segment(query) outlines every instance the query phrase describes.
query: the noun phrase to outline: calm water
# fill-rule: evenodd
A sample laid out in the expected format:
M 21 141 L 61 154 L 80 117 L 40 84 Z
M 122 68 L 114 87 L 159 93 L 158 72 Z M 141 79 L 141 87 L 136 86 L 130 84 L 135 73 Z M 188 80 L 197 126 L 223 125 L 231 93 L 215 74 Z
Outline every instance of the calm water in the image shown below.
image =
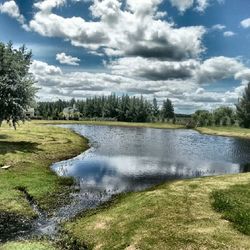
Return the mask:
M 71 194 L 72 198 L 69 205 L 61 208 L 50 218 L 40 217 L 35 225 L 35 230 L 42 234 L 55 234 L 57 225 L 61 222 L 75 216 L 78 213 L 96 206 L 109 199 L 114 195 L 122 192 L 142 190 L 166 180 L 204 176 L 245 172 L 249 170 L 250 156 L 250 140 L 202 135 L 195 131 L 191 130 L 166 130 L 146 128 L 135 128 L 79 125 L 64 125 L 60 127 L 69 128 L 82 135 L 90 139 L 91 148 L 86 152 L 73 159 L 57 163 L 52 166 L 53 170 L 62 176 L 72 176 L 78 181 L 77 190 Z
M 246 170 L 244 164 L 250 163 L 250 140 L 202 135 L 195 131 L 191 130 L 166 130 L 146 128 L 134 128 L 78 125 L 64 125 L 63 127 L 70 128 L 80 134 L 85 136 L 90 139 L 91 149 L 83 154 L 71 160 L 58 163 L 52 167 L 59 175 L 73 176 L 79 181 L 82 189 L 89 189 L 105 191 L 113 193 L 128 191 L 140 190 L 169 179 L 183 178 L 234 173 L 238 173 Z

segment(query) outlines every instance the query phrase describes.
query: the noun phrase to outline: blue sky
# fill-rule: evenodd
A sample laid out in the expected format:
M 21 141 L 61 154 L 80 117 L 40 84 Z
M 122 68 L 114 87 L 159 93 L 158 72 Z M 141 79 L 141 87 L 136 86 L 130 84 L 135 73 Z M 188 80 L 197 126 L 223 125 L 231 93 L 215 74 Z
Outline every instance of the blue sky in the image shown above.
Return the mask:
M 15 0 L 0 1 L 0 41 L 5 42 L 12 41 L 15 47 L 24 44 L 33 51 L 33 57 L 34 61 L 31 67 L 31 71 L 34 75 L 40 88 L 38 95 L 39 100 L 54 99 L 84 98 L 97 95 L 106 95 L 110 93 L 128 93 L 132 95 L 143 95 L 150 100 L 155 96 L 161 101 L 166 98 L 172 98 L 178 112 L 190 113 L 199 108 L 211 109 L 223 105 L 233 105 L 237 100 L 245 85 L 250 79 L 250 0 L 244 0 L 97 0 Z

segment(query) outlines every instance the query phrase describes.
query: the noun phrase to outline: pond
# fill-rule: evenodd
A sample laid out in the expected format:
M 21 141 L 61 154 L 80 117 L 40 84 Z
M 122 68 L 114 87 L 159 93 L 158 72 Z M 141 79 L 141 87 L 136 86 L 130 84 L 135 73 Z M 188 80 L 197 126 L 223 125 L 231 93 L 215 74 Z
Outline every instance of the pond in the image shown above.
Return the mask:
M 228 174 L 248 171 L 250 160 L 250 140 L 204 135 L 192 130 L 187 130 L 181 129 L 175 130 L 144 128 L 137 128 L 106 126 L 66 125 L 61 125 L 61 127 L 68 128 L 86 137 L 90 140 L 90 149 L 82 154 L 72 159 L 54 164 L 52 168 L 59 176 L 72 176 L 77 180 L 79 192 L 72 193 L 72 202 L 68 205 L 59 209 L 54 217 L 48 221 L 44 220 L 44 223 L 39 222 L 39 230 L 43 233 L 54 230 L 54 227 L 57 222 L 74 216 L 78 213 L 91 208 L 95 207 L 103 202 L 108 200 L 114 195 L 124 192 L 144 190 L 145 189 L 168 180 L 214 175 Z

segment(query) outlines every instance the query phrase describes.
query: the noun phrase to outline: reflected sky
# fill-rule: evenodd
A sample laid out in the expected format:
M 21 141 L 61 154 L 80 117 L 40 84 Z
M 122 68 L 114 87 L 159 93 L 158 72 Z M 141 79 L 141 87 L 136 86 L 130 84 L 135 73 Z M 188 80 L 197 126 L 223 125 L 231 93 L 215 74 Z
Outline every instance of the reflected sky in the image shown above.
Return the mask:
M 247 169 L 245 164 L 250 163 L 250 140 L 202 135 L 195 131 L 191 130 L 166 130 L 146 128 L 134 128 L 78 125 L 63 125 L 63 127 L 70 128 L 76 132 L 90 139 L 91 149 L 75 158 L 70 160 L 57 163 L 53 165 L 53 169 L 60 175 L 67 176 L 73 176 L 79 183 L 82 190 L 93 189 L 114 194 L 122 192 L 141 190 L 166 180 L 175 179 L 244 172 Z

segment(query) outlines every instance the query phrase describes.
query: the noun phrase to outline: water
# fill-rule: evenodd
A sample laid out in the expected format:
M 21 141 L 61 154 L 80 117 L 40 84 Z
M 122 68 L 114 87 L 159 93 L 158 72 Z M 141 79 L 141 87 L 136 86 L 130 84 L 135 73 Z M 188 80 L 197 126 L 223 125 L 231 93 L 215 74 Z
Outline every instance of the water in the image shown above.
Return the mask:
M 235 173 L 244 172 L 248 170 L 250 161 L 250 140 L 204 135 L 192 130 L 166 130 L 146 128 L 136 128 L 80 125 L 63 125 L 60 127 L 69 128 L 82 135 L 90 139 L 91 148 L 87 151 L 75 158 L 70 160 L 59 162 L 53 165 L 52 168 L 59 176 L 73 176 L 76 180 L 79 186 L 79 192 L 72 193 L 72 202 L 68 205 L 59 209 L 52 218 L 40 221 L 36 226 L 37 230 L 42 234 L 52 234 L 56 231 L 56 227 L 58 223 L 74 216 L 78 213 L 97 206 L 105 201 L 109 200 L 113 195 L 125 192 L 142 190 L 167 180 L 214 175 L 228 174 Z

